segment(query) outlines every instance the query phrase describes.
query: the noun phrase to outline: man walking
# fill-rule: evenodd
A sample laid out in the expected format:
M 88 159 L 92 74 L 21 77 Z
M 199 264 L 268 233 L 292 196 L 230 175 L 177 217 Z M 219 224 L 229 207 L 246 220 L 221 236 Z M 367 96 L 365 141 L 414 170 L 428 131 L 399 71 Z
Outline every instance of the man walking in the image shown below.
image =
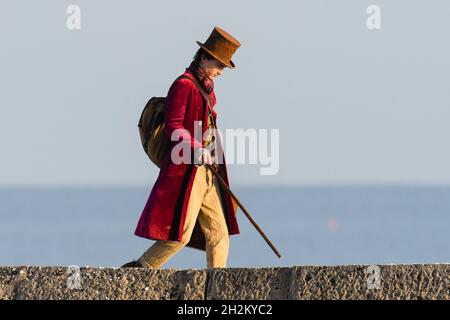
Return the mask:
M 223 73 L 224 68 L 236 68 L 231 57 L 240 45 L 239 41 L 219 27 L 215 27 L 205 43 L 196 42 L 200 47 L 191 63 L 182 75 L 173 82 L 166 97 L 165 108 L 164 130 L 169 139 L 174 131 L 178 132 L 184 143 L 188 142 L 196 163 L 185 163 L 177 164 L 172 161 L 171 152 L 167 153 L 157 179 L 152 189 L 135 231 L 135 235 L 157 241 L 137 260 L 127 263 L 121 267 L 141 267 L 158 269 L 183 247 L 186 246 L 206 251 L 207 268 L 226 268 L 229 246 L 229 235 L 240 234 L 236 217 L 236 204 L 215 178 L 210 165 L 214 167 L 225 182 L 229 186 L 226 164 L 219 135 L 213 131 L 217 116 L 215 109 L 216 99 L 214 91 L 214 79 Z M 194 130 L 200 122 L 201 126 L 202 140 L 196 140 Z M 171 150 L 179 141 L 171 141 Z M 218 152 L 222 155 L 221 159 L 215 156 Z M 206 101 L 210 100 L 210 111 Z

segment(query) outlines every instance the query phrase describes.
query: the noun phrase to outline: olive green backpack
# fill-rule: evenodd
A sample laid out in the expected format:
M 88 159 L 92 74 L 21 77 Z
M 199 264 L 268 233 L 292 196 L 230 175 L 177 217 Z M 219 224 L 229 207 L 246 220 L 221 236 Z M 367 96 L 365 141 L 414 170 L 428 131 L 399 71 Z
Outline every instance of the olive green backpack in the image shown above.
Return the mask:
M 164 158 L 170 147 L 170 138 L 164 133 L 164 123 L 165 97 L 152 97 L 145 106 L 142 112 L 138 123 L 138 127 L 141 141 L 144 151 L 152 162 L 160 168 L 162 167 Z M 211 113 L 209 96 L 194 77 L 186 76 L 181 76 L 176 80 L 184 78 L 188 79 L 194 82 L 197 87 L 205 98 L 207 102 L 209 114 L 211 118 L 211 123 L 215 124 Z

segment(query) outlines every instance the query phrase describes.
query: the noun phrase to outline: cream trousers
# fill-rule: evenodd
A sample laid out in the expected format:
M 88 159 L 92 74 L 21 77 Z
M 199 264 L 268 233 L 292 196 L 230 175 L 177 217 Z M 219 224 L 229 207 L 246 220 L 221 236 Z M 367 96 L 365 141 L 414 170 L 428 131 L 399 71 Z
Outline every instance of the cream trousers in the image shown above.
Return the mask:
M 139 259 L 140 264 L 147 268 L 159 269 L 165 263 L 175 254 L 189 242 L 192 233 L 197 219 L 205 236 L 206 244 L 206 260 L 208 268 L 225 268 L 227 260 L 229 248 L 229 234 L 224 214 L 222 200 L 220 193 L 219 183 L 216 178 L 213 178 L 214 173 L 204 165 L 198 167 L 192 188 L 187 210 L 187 216 L 186 218 L 181 241 L 165 241 L 157 240 Z

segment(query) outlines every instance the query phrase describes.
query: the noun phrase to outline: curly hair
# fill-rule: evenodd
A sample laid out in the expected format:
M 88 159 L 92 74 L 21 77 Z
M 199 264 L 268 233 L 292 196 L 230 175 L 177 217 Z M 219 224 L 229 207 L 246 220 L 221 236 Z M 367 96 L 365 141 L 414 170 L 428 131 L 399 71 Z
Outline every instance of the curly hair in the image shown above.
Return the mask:
M 204 57 L 209 60 L 216 59 L 214 58 L 204 50 L 201 48 L 199 48 L 195 54 L 193 58 L 193 61 L 199 64 L 201 60 L 201 57 L 204 56 Z

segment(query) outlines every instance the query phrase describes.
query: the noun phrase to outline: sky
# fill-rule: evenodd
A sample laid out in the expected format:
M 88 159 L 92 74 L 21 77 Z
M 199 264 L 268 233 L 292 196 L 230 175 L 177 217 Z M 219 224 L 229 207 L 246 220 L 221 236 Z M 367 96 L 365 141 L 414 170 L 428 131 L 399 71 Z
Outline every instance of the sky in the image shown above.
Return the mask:
M 273 175 L 261 175 L 262 164 L 229 164 L 228 168 L 231 184 L 247 185 L 450 184 L 450 151 L 448 147 L 450 110 L 450 41 L 450 1 L 316 0 L 298 1 L 174 1 L 2 0 L 0 4 L 0 147 L 0 186 L 149 186 L 155 181 L 159 170 L 147 158 L 141 146 L 137 126 L 138 119 L 147 100 L 154 96 L 165 96 L 171 84 L 188 66 L 198 47 L 195 41 L 205 41 L 215 25 L 221 27 L 238 39 L 241 45 L 233 57 L 237 69 L 227 69 L 215 82 L 217 121 L 219 129 L 279 129 L 279 141 L 273 141 L 268 149 L 279 150 L 278 170 Z M 66 11 L 71 4 L 80 7 L 81 30 L 68 30 L 66 23 L 69 15 Z M 371 4 L 380 7 L 381 29 L 369 31 L 366 22 L 370 15 L 366 11 Z

